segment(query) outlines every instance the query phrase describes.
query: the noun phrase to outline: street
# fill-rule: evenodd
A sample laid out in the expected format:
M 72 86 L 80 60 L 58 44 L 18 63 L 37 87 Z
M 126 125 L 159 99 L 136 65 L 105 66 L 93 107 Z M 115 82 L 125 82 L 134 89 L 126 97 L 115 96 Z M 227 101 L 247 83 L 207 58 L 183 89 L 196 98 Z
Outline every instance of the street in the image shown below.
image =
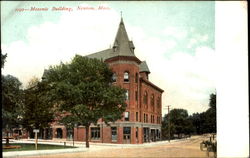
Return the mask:
M 43 157 L 50 158 L 73 158 L 94 157 L 193 157 L 191 158 L 199 157 L 199 158 L 203 157 L 207 157 L 205 151 L 201 151 L 200 148 L 200 144 L 202 140 L 207 139 L 203 136 L 196 136 L 189 139 L 176 141 L 174 142 L 169 143 L 157 144 L 150 146 L 140 146 L 140 145 L 133 147 L 120 148 L 116 147 L 104 148 L 101 150 L 93 150 L 94 146 L 90 146 L 90 150 L 89 151 L 73 153 L 56 154 L 52 155 L 36 156 L 28 156 L 25 158 L 39 158 Z M 210 153 L 211 157 L 214 154 Z

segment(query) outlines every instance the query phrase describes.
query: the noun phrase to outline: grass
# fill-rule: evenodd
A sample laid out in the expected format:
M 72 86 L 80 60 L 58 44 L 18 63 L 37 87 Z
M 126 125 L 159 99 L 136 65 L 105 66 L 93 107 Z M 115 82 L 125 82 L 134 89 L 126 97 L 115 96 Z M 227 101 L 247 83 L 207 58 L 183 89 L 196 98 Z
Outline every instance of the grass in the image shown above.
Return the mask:
M 13 149 L 2 149 L 4 153 L 5 152 L 18 151 L 20 151 L 35 150 L 35 144 L 31 144 L 19 143 L 12 143 L 9 145 L 17 146 L 21 146 L 21 148 Z M 60 149 L 71 148 L 75 148 L 77 147 L 69 146 L 65 146 L 65 147 L 62 145 L 56 145 L 42 144 L 38 144 L 37 148 L 39 149 L 37 150 L 49 150 Z M 4 144 L 3 144 L 2 147 L 6 145 Z

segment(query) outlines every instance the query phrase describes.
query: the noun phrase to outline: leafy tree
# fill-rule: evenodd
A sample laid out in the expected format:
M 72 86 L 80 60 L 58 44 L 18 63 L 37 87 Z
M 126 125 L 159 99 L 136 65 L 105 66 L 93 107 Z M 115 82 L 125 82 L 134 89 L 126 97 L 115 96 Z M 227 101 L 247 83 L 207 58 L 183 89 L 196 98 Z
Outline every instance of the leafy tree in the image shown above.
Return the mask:
M 209 132 L 212 133 L 216 133 L 216 94 L 212 94 L 214 93 L 210 94 L 210 99 L 209 106 L 210 108 L 206 111 L 207 123 L 209 127 Z
M 21 109 L 22 111 L 22 95 L 21 82 L 15 77 L 10 75 L 4 76 L 2 74 L 2 128 L 6 130 L 7 134 L 11 131 L 12 128 L 17 127 L 19 125 L 22 114 Z
M 46 84 L 43 82 L 39 82 L 39 78 L 34 78 L 32 79 L 31 79 L 28 85 L 27 89 L 24 90 L 24 106 L 23 125 L 29 132 L 31 137 L 33 137 L 33 129 L 42 129 L 48 127 L 50 123 L 54 120 L 54 113 L 52 101 L 51 103 L 49 99 L 48 90 Z M 42 132 L 39 133 L 42 134 Z
M 190 115 L 190 118 L 194 128 L 194 133 L 197 134 L 202 134 L 203 129 L 204 130 L 201 126 L 201 114 L 199 113 L 193 113 L 191 117 Z
M 212 93 L 211 95 L 210 93 L 210 98 L 209 107 L 215 109 L 216 109 L 216 94 Z
M 214 93 L 210 94 L 209 107 L 210 108 L 206 111 L 201 113 L 196 113 L 191 116 L 192 123 L 195 128 L 195 130 L 197 134 L 212 133 L 216 133 L 216 94 L 212 94 Z
M 178 134 L 180 137 L 180 134 L 184 134 L 189 135 L 194 131 L 193 126 L 190 118 L 189 118 L 187 110 L 183 109 L 174 109 L 170 111 L 170 114 L 165 115 L 164 119 L 162 123 L 162 127 L 163 135 L 167 134 L 166 135 L 165 137 L 168 137 L 168 129 L 169 131 L 168 125 L 168 121 L 170 120 L 170 133 L 172 138 L 174 134 Z M 170 119 L 169 118 L 168 120 L 168 115 L 170 115 Z
M 11 132 L 11 129 L 18 126 L 19 123 L 21 118 L 22 100 L 22 91 L 21 87 L 22 83 L 15 77 L 10 75 L 5 76 L 1 74 L 2 96 L 1 94 L 2 100 L 2 128 L 4 129 L 8 137 L 8 133 Z M 3 68 L 7 57 L 7 54 L 3 55 L 1 49 L 1 68 Z
M 68 112 L 74 118 L 74 122 L 79 124 L 85 126 L 86 132 L 86 147 L 89 147 L 89 128 L 92 123 L 97 125 L 97 121 L 102 118 L 105 123 L 112 122 L 122 118 L 122 114 L 126 108 L 126 104 L 125 102 L 126 98 L 125 94 L 125 90 L 117 86 L 112 85 L 112 72 L 106 63 L 103 62 L 96 59 L 92 59 L 76 55 L 70 63 L 62 63 L 56 66 L 52 66 L 45 72 L 43 77 L 45 82 L 51 86 L 51 90 L 50 92 L 53 99 L 61 112 Z
M 172 125 L 171 122 L 169 127 L 169 123 L 168 114 L 164 116 L 162 123 L 162 139 L 164 140 L 169 139 L 169 129 L 170 131 L 170 138 L 173 138 L 173 136 L 176 130 L 175 131 L 175 127 L 173 123 Z

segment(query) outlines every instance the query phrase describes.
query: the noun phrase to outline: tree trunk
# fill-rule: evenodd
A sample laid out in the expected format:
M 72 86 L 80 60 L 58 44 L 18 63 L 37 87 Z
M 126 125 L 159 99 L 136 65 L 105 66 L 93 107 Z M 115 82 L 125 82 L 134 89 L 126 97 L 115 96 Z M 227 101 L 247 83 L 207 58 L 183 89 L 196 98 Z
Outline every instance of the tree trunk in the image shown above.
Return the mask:
M 74 145 L 74 127 L 73 130 L 73 134 L 72 132 L 73 138 L 73 147 Z
M 89 148 L 89 126 L 91 125 L 87 125 L 85 126 L 86 128 L 86 148 Z
M 6 144 L 6 146 L 9 146 L 9 132 L 7 131 Z

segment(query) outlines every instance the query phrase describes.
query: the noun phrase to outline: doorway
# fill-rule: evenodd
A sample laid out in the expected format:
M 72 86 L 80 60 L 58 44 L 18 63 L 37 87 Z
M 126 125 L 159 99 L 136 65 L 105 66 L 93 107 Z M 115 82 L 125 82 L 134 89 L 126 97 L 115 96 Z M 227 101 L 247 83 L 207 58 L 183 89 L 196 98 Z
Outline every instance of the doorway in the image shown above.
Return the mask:
M 130 144 L 131 142 L 131 127 L 123 127 L 123 143 L 126 144 Z
M 149 142 L 149 128 L 143 128 L 144 142 Z
M 56 131 L 56 137 L 60 139 L 62 138 L 62 129 L 61 128 L 57 128 Z

